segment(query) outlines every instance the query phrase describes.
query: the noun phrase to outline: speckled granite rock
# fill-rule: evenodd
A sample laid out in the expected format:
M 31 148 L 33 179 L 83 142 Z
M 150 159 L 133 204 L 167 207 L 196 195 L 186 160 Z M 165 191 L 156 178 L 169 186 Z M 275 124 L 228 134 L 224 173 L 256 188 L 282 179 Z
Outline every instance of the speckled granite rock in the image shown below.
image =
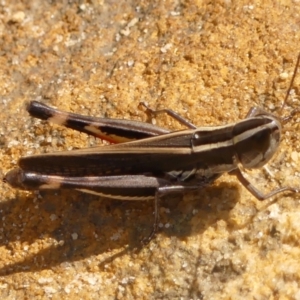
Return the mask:
M 23 155 L 91 146 L 102 142 L 57 126 L 44 124 L 29 117 L 24 108 L 27 101 L 36 99 L 61 109 L 89 115 L 146 120 L 144 113 L 137 109 L 139 101 L 147 101 L 152 108 L 170 107 L 200 126 L 223 124 L 243 119 L 250 107 L 258 105 L 271 110 L 280 106 L 287 90 L 299 50 L 300 1 L 253 1 L 158 1 L 68 1 L 34 1 L 3 1 L 0 5 L 0 82 L 1 127 L 0 157 L 2 174 L 15 166 L 18 158 Z M 272 200 L 259 202 L 246 191 L 235 178 L 225 175 L 213 185 L 196 193 L 168 197 L 161 202 L 161 231 L 147 247 L 140 247 L 140 240 L 149 234 L 152 227 L 153 203 L 113 201 L 75 192 L 34 193 L 15 191 L 4 184 L 0 184 L 0 299 L 284 299 L 300 299 L 300 247 L 300 208 L 298 195 L 281 195 Z M 278 186 L 293 185 L 300 186 L 299 173 L 299 127 L 296 121 L 288 125 L 279 153 L 266 169 L 249 172 L 250 180 L 262 190 L 271 190 Z M 290 107 L 299 108 L 299 77 L 289 100 Z M 169 118 L 159 117 L 155 121 L 162 127 L 178 129 L 179 125 Z

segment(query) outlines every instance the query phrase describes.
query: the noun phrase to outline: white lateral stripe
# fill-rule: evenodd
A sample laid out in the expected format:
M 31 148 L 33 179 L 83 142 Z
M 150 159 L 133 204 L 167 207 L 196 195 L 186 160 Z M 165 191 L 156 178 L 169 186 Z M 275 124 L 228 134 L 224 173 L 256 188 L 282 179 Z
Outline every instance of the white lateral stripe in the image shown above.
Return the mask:
M 107 194 L 99 192 L 97 192 L 87 189 L 75 189 L 82 192 L 91 194 L 108 198 L 119 200 L 123 200 L 138 201 L 152 200 L 154 199 L 154 195 L 148 196 L 129 196 L 115 195 Z
M 222 142 L 211 143 L 193 147 L 194 152 L 200 153 L 214 149 L 230 147 L 231 146 L 238 144 L 238 143 L 248 139 L 257 132 L 261 130 L 262 126 L 264 128 L 268 127 L 270 128 L 274 127 L 273 123 L 269 123 L 269 124 L 262 125 L 259 127 L 253 128 L 246 131 L 232 138 Z

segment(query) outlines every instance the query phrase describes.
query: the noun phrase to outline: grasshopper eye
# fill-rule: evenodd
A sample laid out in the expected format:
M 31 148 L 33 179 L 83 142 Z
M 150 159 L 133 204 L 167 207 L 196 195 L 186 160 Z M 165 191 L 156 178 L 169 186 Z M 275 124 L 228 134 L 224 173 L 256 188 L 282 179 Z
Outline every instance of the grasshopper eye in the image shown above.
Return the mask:
M 277 150 L 280 143 L 281 129 L 280 125 L 277 120 L 273 119 L 269 124 L 265 124 L 253 129 L 248 130 L 237 136 L 234 140 L 235 149 L 238 160 L 245 168 L 259 168 L 266 164 L 273 156 Z

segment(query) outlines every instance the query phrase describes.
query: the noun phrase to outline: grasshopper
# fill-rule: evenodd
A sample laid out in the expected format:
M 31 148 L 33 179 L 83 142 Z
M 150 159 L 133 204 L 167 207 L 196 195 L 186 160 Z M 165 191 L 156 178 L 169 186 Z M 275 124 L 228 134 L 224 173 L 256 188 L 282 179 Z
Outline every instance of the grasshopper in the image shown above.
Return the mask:
M 159 198 L 167 194 L 197 190 L 211 183 L 226 172 L 235 176 L 248 191 L 259 200 L 264 200 L 283 192 L 291 192 L 298 193 L 300 189 L 293 187 L 282 187 L 265 194 L 256 189 L 243 175 L 242 169 L 262 168 L 272 157 L 279 147 L 281 137 L 282 125 L 291 119 L 296 112 L 285 118 L 281 118 L 258 107 L 251 108 L 245 119 L 228 125 L 211 127 L 197 127 L 171 110 L 166 109 L 158 111 L 152 110 L 144 104 L 150 114 L 166 113 L 189 128 L 185 130 L 171 132 L 166 129 L 146 123 L 135 121 L 90 117 L 61 111 L 36 101 L 31 101 L 26 109 L 31 116 L 71 128 L 116 144 L 106 146 L 23 157 L 19 159 L 17 168 L 10 171 L 4 176 L 4 181 L 15 188 L 26 190 L 73 189 L 106 197 L 123 200 L 145 200 L 154 199 L 155 208 L 153 230 L 148 240 L 155 234 L 159 219 L 158 208 Z M 295 78 L 300 59 L 299 55 L 290 85 L 285 98 L 282 108 L 286 103 Z

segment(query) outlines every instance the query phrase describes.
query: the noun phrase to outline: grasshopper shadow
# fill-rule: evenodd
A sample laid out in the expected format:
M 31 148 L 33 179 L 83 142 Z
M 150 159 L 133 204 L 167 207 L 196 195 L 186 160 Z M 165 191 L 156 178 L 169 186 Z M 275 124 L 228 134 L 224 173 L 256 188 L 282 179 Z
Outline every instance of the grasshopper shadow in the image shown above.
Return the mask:
M 105 199 L 74 191 L 59 191 L 55 192 L 44 192 L 38 197 L 34 194 L 19 193 L 15 199 L 0 203 L 0 211 L 2 212 L 1 225 L 3 229 L 3 236 L 0 243 L 13 258 L 20 250 L 18 257 L 24 257 L 23 261 L 7 263 L 0 270 L 0 276 L 23 272 L 39 271 L 57 266 L 63 263 L 75 262 L 87 257 L 98 255 L 119 248 L 119 252 L 100 264 L 106 264 L 129 251 L 139 251 L 143 246 L 141 241 L 149 236 L 152 230 L 154 218 L 153 213 L 154 208 L 153 201 L 124 201 Z M 157 233 L 169 237 L 176 236 L 181 240 L 193 234 L 200 234 L 221 219 L 226 221 L 229 217 L 230 210 L 234 207 L 239 198 L 238 186 L 226 183 L 222 183 L 217 186 L 210 186 L 194 193 L 170 195 L 160 200 L 160 229 Z M 38 240 L 44 241 L 40 244 Z

